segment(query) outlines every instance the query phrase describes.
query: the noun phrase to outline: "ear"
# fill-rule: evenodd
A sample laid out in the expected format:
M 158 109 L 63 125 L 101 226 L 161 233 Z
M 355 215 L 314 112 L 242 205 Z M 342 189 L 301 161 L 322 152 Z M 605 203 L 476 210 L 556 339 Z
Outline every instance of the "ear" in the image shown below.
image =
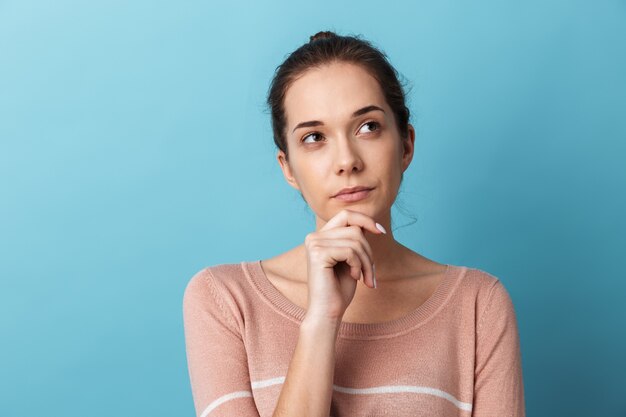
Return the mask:
M 414 128 L 409 122 L 408 127 L 408 134 L 407 138 L 402 141 L 403 145 L 402 162 L 402 170 L 403 172 L 407 169 L 411 162 L 414 154 L 414 150 L 415 132 Z
M 277 154 L 277 159 L 278 161 L 284 176 L 289 185 L 300 191 L 297 181 L 293 175 L 291 168 L 288 161 L 285 153 L 281 149 Z

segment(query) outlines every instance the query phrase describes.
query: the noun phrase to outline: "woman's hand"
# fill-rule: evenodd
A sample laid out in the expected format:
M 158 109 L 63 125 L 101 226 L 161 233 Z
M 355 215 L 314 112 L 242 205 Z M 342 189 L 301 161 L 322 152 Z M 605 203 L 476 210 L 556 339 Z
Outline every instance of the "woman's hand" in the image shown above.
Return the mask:
M 305 239 L 305 244 L 307 255 L 308 279 L 308 302 L 307 317 L 315 316 L 326 319 L 341 321 L 344 313 L 354 296 L 358 279 L 362 277 L 365 285 L 374 288 L 374 275 L 373 254 L 370 246 L 364 236 L 364 229 L 376 234 L 385 233 L 377 228 L 376 223 L 371 217 L 359 212 L 343 209 L 327 222 L 320 230 L 308 234 Z

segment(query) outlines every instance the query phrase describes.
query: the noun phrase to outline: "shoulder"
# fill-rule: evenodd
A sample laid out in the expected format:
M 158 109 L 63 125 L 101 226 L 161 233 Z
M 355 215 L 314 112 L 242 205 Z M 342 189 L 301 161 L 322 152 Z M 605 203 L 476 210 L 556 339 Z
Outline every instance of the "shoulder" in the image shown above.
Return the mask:
M 490 286 L 494 285 L 499 280 L 498 276 L 484 270 L 478 268 L 467 266 L 463 266 L 466 270 L 465 275 L 465 279 L 470 281 L 474 284 L 480 286 Z
M 507 288 L 501 279 L 493 274 L 477 268 L 467 268 L 467 280 L 475 286 L 476 294 L 477 332 L 480 333 L 483 328 L 493 327 L 495 323 L 499 322 L 516 324 L 516 314 L 513 300 Z M 484 323 L 491 323 L 487 325 Z
M 472 289 L 476 294 L 487 298 L 491 292 L 497 287 L 504 286 L 500 278 L 492 273 L 486 271 L 478 268 L 466 266 L 461 267 L 461 282 L 464 286 Z
M 237 263 L 219 264 L 205 267 L 194 273 L 187 282 L 183 296 L 183 310 L 189 318 L 196 314 L 203 314 L 221 318 L 232 328 L 240 328 L 242 312 L 240 310 L 241 305 L 240 298 L 242 294 L 247 292 L 246 279 L 245 262 Z
M 462 277 L 460 285 L 463 289 L 463 293 L 471 297 L 476 311 L 479 318 L 484 317 L 486 312 L 490 309 L 508 310 L 512 313 L 513 307 L 512 300 L 507 288 L 499 276 L 481 269 L 467 266 L 462 268 Z
M 187 282 L 185 290 L 185 294 L 209 291 L 215 291 L 222 292 L 233 286 L 239 285 L 246 279 L 247 269 L 244 265 L 246 262 L 238 263 L 226 263 L 207 266 L 194 273 Z
M 228 304 L 234 297 L 238 293 L 245 292 L 248 286 L 246 284 L 248 271 L 246 262 L 238 263 L 226 263 L 207 266 L 194 273 L 188 280 L 185 287 L 183 297 L 184 303 L 205 299 L 217 300 L 221 303 Z

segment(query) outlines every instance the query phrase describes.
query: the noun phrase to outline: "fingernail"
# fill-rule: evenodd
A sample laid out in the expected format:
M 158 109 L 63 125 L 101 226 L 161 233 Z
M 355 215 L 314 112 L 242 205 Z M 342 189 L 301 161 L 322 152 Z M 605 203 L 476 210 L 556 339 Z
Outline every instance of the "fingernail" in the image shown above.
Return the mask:
M 376 227 L 382 232 L 386 234 L 387 233 L 384 227 L 380 224 L 376 222 Z
M 375 264 L 372 264 L 373 272 L 373 278 L 374 288 L 377 288 L 377 285 L 375 271 Z

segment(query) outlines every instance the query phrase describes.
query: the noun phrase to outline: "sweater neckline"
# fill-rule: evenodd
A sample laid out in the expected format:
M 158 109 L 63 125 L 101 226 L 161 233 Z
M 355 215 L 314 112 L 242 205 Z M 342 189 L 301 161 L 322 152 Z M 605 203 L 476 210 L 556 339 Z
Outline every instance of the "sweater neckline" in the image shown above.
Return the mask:
M 367 339 L 386 338 L 400 335 L 419 327 L 431 319 L 445 304 L 456 286 L 460 276 L 465 272 L 466 268 L 449 264 L 446 264 L 444 276 L 431 296 L 415 309 L 404 316 L 390 321 L 371 323 L 341 322 L 337 337 L 349 339 Z M 262 259 L 253 261 L 242 261 L 241 265 L 247 273 L 246 275 L 257 292 L 279 312 L 299 325 L 305 317 L 306 310 L 295 304 L 279 291 L 271 282 L 265 273 L 261 264 Z

